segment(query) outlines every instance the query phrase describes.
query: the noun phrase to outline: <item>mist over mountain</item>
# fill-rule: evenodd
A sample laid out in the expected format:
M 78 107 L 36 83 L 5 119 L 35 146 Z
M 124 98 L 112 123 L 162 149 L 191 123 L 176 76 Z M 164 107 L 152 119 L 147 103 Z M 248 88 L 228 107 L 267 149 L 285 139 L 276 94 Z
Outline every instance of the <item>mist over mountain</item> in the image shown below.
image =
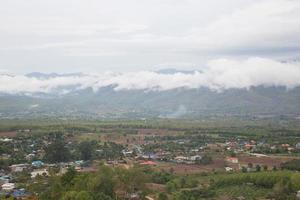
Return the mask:
M 204 116 L 258 116 L 265 115 L 276 116 L 283 115 L 300 116 L 300 66 L 298 62 L 282 62 L 261 58 L 250 58 L 245 60 L 215 60 L 210 62 L 207 67 L 200 70 L 188 70 L 164 69 L 157 71 L 146 71 L 115 73 L 116 72 L 94 73 L 46 74 L 38 72 L 34 72 L 26 75 L 0 74 L 0 117 L 43 117 L 108 118 L 146 118 L 150 117 L 173 118 L 196 118 Z

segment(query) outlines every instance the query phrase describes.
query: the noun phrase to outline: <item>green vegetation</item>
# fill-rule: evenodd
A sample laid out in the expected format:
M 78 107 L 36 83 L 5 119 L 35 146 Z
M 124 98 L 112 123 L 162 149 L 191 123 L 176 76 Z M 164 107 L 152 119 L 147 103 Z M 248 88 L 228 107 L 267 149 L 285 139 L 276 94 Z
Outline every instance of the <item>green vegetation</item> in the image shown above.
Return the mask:
M 146 194 L 145 185 L 146 180 L 146 176 L 143 172 L 138 169 L 131 169 L 129 170 L 118 168 L 115 169 L 110 167 L 105 166 L 101 166 L 97 173 L 80 173 L 76 172 L 74 168 L 70 168 L 63 176 L 59 177 L 55 176 L 49 178 L 49 184 L 44 187 L 41 192 L 40 199 L 50 200 L 61 199 L 65 200 L 70 199 L 89 199 L 94 200 L 103 199 L 107 200 L 119 198 L 125 198 L 131 195 L 136 194 L 143 196 Z
M 289 161 L 285 163 L 283 163 L 281 167 L 284 169 L 292 170 L 296 171 L 300 171 L 300 161 L 299 159 L 295 159 L 290 161 Z
M 300 152 L 296 145 L 300 137 L 300 125 L 294 121 L 277 120 L 271 121 L 234 120 L 228 119 L 211 121 L 185 120 L 156 120 L 103 121 L 60 121 L 52 120 L 46 121 L 6 120 L 0 121 L 0 133 L 5 131 L 3 138 L 11 138 L 5 134 L 13 134 L 12 141 L 0 140 L 0 167 L 2 171 L 10 173 L 12 164 L 25 164 L 30 166 L 23 171 L 13 173 L 12 181 L 16 183 L 18 188 L 23 188 L 31 192 L 32 198 L 44 200 L 75 200 L 92 200 L 135 199 L 144 199 L 148 196 L 163 200 L 232 199 L 242 197 L 246 199 L 274 199 L 278 200 L 295 199 L 296 191 L 300 190 L 300 160 L 296 158 Z M 44 167 L 31 167 L 31 161 L 40 160 L 46 163 Z M 37 169 L 47 170 L 48 174 L 40 174 L 33 178 L 30 173 Z M 289 155 L 288 159 L 281 160 L 273 165 L 272 161 L 283 154 Z M 239 159 L 239 163 L 231 163 L 226 161 L 226 157 L 235 157 Z M 252 155 L 256 153 L 267 154 L 260 158 Z M 246 150 L 245 143 L 255 147 Z M 128 157 L 124 152 L 131 152 Z M 225 166 L 232 170 L 225 171 Z M 149 166 L 146 161 L 152 161 Z M 245 155 L 247 160 L 242 161 Z M 153 158 L 149 157 L 155 154 Z

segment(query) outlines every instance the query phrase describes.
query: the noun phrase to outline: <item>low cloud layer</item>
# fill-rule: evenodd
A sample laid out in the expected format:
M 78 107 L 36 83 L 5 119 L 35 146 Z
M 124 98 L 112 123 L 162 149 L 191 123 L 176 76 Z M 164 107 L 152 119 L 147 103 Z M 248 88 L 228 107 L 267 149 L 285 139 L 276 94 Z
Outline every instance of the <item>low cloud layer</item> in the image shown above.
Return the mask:
M 259 58 L 250 58 L 243 60 L 239 60 L 221 59 L 209 61 L 206 68 L 200 72 L 196 71 L 193 73 L 186 73 L 178 72 L 170 74 L 149 71 L 145 71 L 122 73 L 114 73 L 110 72 L 99 74 L 82 74 L 66 75 L 43 77 L 36 77 L 21 75 L 10 75 L 4 74 L 0 75 L 0 92 L 13 94 L 22 93 L 35 93 L 39 92 L 46 93 L 58 92 L 62 94 L 70 92 L 70 88 L 77 90 L 92 88 L 95 92 L 101 88 L 109 86 L 113 87 L 115 91 L 126 90 L 135 90 L 158 91 L 172 90 L 177 88 L 194 89 L 202 87 L 206 87 L 215 91 L 221 91 L 233 88 L 243 88 L 247 89 L 253 86 L 285 86 L 288 90 L 300 85 L 300 62 L 280 62 L 269 59 Z

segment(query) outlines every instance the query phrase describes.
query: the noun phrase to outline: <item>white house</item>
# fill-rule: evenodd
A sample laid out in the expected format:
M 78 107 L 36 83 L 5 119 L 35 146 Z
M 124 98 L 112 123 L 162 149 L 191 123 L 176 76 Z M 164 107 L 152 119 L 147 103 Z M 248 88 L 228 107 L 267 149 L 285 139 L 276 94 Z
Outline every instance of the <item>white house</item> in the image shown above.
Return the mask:
M 2 190 L 7 191 L 11 191 L 15 188 L 15 184 L 13 183 L 6 183 L 1 186 L 2 188 Z
M 233 168 L 229 167 L 225 167 L 226 172 L 230 172 L 233 171 Z
M 238 158 L 234 157 L 228 157 L 227 156 L 226 161 L 232 163 L 236 163 L 234 164 L 238 163 Z
M 196 156 L 192 156 L 191 155 L 190 160 L 194 161 L 203 159 L 202 158 L 202 156 L 198 155 L 194 155 Z
M 21 172 L 29 166 L 28 164 L 18 164 L 14 165 L 11 165 L 10 167 L 13 173 L 14 172 Z
M 39 175 L 42 176 L 48 176 L 49 174 L 47 170 L 48 169 L 38 169 L 40 170 L 35 170 L 32 172 L 31 173 L 31 178 L 34 178 Z

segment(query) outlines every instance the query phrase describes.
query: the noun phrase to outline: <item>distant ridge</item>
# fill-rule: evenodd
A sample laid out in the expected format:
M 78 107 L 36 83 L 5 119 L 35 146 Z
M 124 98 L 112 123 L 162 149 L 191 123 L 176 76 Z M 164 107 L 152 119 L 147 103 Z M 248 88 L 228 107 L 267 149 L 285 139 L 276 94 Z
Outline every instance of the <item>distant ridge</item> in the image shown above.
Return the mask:
M 6 94 L 2 93 L 0 96 L 0 109 L 1 117 L 20 117 L 24 118 L 41 117 L 60 117 L 83 118 L 154 118 L 158 117 L 163 118 L 198 118 L 208 116 L 235 116 L 244 117 L 267 116 L 271 117 L 286 116 L 290 116 L 295 118 L 300 116 L 300 87 L 289 90 L 283 87 L 253 87 L 249 89 L 229 89 L 222 92 L 216 92 L 207 88 L 191 89 L 177 89 L 162 91 L 126 90 L 116 91 L 111 87 L 104 87 L 95 92 L 92 89 L 74 90 L 64 94 Z

